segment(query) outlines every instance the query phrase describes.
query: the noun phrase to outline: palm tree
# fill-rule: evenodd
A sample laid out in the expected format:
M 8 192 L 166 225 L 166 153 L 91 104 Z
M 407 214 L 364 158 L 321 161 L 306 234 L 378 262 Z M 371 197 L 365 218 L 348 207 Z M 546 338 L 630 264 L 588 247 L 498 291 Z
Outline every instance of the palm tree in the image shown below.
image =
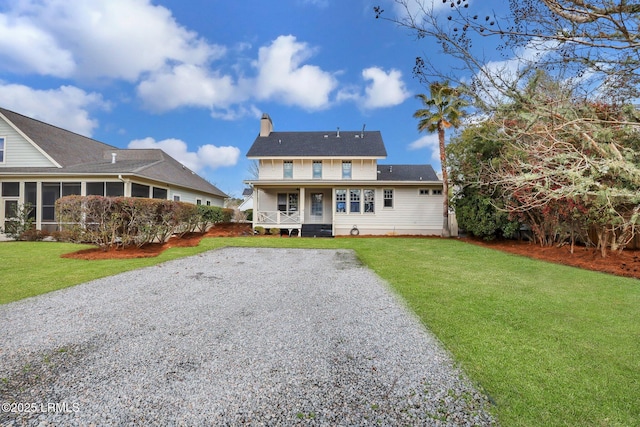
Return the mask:
M 413 117 L 419 119 L 418 128 L 419 132 L 426 131 L 430 133 L 438 132 L 441 167 L 442 167 L 443 193 L 443 237 L 450 237 L 449 221 L 448 214 L 449 207 L 448 190 L 448 180 L 445 151 L 445 128 L 453 127 L 456 128 L 461 125 L 461 121 L 465 114 L 463 109 L 469 105 L 461 96 L 461 91 L 456 88 L 450 87 L 448 82 L 442 83 L 434 83 L 430 84 L 430 98 L 423 94 L 416 95 L 422 102 L 425 108 L 418 110 L 414 113 Z

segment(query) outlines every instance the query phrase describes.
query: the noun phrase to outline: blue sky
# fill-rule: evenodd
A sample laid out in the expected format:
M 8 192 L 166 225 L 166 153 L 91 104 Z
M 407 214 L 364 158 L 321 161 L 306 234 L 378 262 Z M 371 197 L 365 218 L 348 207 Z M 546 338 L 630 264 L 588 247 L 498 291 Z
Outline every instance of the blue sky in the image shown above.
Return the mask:
M 406 164 L 429 163 L 439 169 L 436 135 L 418 134 L 412 114 L 421 106 L 414 94 L 429 92 L 411 75 L 415 57 L 429 52 L 429 46 L 393 24 L 374 19 L 373 5 L 381 5 L 389 15 L 395 11 L 391 0 L 187 0 L 0 0 L 0 106 L 120 147 L 160 147 L 230 195 L 238 198 L 250 173 L 246 153 L 258 133 L 260 117 L 264 111 L 272 117 L 275 130 L 285 131 L 366 129 L 381 131 L 389 154 L 383 163 Z M 483 0 L 483 6 L 505 2 Z M 442 67 L 449 67 L 446 57 L 441 58 Z

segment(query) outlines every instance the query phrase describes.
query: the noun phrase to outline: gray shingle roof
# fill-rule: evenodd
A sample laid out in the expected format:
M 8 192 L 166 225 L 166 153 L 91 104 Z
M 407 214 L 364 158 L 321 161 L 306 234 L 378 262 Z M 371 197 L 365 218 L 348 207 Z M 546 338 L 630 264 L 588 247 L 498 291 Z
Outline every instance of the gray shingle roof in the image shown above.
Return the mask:
M 37 145 L 57 162 L 63 168 L 3 168 L 0 172 L 11 173 L 88 174 L 99 174 L 108 173 L 133 175 L 192 189 L 215 196 L 228 197 L 225 193 L 190 170 L 160 149 L 121 149 L 2 108 L 0 108 L 1 113 Z M 112 163 L 112 152 L 117 154 L 116 163 Z
M 378 175 L 378 181 L 439 181 L 438 177 L 431 165 L 377 165 Z
M 114 149 L 114 147 L 89 138 L 57 127 L 22 115 L 0 107 L 0 112 L 36 144 L 57 162 L 62 166 L 65 167 L 86 163 L 100 161 L 103 157 L 103 151 L 107 149 Z
M 380 131 L 340 131 L 337 137 L 338 132 L 334 130 L 321 132 L 272 132 L 266 137 L 257 137 L 247 154 L 247 158 L 268 157 L 341 157 L 345 158 L 358 157 L 386 158 L 387 154 Z

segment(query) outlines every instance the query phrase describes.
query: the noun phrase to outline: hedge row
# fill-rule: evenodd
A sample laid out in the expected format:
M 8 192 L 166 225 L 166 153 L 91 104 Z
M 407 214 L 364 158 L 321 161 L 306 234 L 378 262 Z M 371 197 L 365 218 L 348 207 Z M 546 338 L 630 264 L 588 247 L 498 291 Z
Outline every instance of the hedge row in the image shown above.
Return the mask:
M 117 197 L 87 196 L 67 196 L 56 200 L 56 213 L 60 228 L 60 237 L 64 240 L 76 242 L 90 242 L 102 247 L 127 246 L 134 245 L 140 247 L 146 244 L 156 242 L 164 242 L 174 234 L 182 235 L 191 232 L 203 232 L 216 223 L 229 222 L 233 216 L 233 210 L 213 206 L 195 205 L 187 203 L 156 199 Z

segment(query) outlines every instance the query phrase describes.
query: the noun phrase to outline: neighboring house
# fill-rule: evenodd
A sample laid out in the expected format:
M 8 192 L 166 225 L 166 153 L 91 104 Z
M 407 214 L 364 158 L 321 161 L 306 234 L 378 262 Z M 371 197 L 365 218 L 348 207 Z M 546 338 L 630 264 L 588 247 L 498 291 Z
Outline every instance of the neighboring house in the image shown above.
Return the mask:
M 31 215 L 38 229 L 50 231 L 56 230 L 55 201 L 63 195 L 90 195 L 140 197 L 183 201 L 195 204 L 222 206 L 227 195 L 159 149 L 120 149 L 2 108 L 0 109 L 0 227 L 4 228 L 6 222 L 11 220 L 19 206 L 28 203 L 34 208 Z
M 243 212 L 249 210 L 253 209 L 253 189 L 251 188 L 245 188 L 243 191 L 243 202 L 238 206 L 238 210 Z
M 374 131 L 288 132 L 275 132 L 270 117 L 265 113 L 261 120 L 260 133 L 247 153 L 248 158 L 259 162 L 259 177 L 246 182 L 253 186 L 253 226 L 293 230 L 303 236 L 331 236 L 355 234 L 368 235 L 442 235 L 442 183 L 430 165 L 379 165 L 378 161 L 386 158 L 387 154 L 380 131 Z

